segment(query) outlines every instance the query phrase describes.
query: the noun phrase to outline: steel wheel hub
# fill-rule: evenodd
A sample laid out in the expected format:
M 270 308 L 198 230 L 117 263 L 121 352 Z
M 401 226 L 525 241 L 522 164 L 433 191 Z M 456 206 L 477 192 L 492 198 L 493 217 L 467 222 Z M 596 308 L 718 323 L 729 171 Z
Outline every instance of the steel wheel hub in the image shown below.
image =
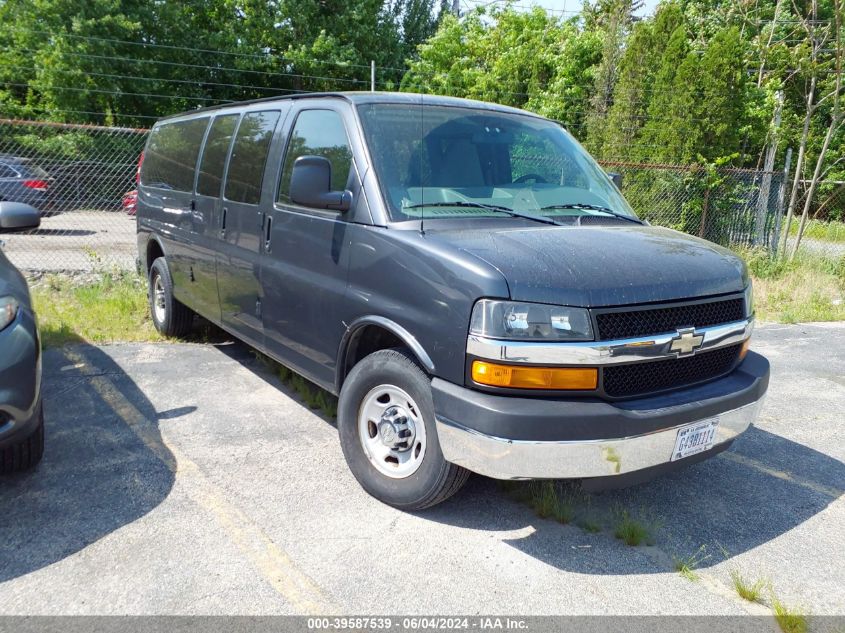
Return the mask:
M 404 478 L 416 472 L 423 460 L 426 445 L 425 428 L 419 409 L 411 397 L 403 390 L 393 385 L 381 385 L 374 388 L 363 398 L 358 417 L 358 432 L 362 447 L 371 464 L 381 473 L 392 478 Z
M 164 321 L 166 314 L 166 303 L 164 286 L 160 275 L 156 275 L 153 284 L 153 307 L 156 319 L 160 324 Z

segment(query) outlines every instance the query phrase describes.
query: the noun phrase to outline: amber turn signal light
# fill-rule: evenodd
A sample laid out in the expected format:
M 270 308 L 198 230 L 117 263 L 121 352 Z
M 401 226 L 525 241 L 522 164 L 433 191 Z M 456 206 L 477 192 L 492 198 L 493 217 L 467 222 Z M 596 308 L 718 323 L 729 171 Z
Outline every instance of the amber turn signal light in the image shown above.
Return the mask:
M 577 368 L 531 367 L 498 364 L 475 360 L 472 365 L 472 378 L 477 383 L 490 386 L 509 388 L 540 389 L 551 390 L 596 390 L 598 379 L 598 372 L 596 368 Z
M 747 338 L 742 344 L 740 349 L 739 356 L 739 360 L 742 361 L 745 357 L 749 349 L 750 345 L 750 338 Z

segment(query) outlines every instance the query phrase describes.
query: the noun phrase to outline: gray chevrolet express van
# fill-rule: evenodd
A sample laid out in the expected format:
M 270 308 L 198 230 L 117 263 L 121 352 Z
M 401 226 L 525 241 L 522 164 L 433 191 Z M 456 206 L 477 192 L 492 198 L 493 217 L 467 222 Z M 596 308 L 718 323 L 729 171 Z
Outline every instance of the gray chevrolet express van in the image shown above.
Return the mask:
M 160 120 L 150 132 L 139 177 L 137 217 L 140 261 L 149 276 L 151 313 L 156 327 L 166 336 L 184 335 L 196 313 L 338 396 L 338 429 L 343 452 L 356 479 L 374 497 L 399 508 L 420 509 L 445 500 L 461 487 L 470 471 L 501 479 L 574 478 L 588 488 L 627 485 L 721 452 L 755 420 L 768 384 L 769 362 L 748 349 L 754 321 L 751 284 L 744 263 L 727 250 L 700 239 L 640 221 L 609 177 L 560 125 L 525 111 L 461 99 L 405 94 L 353 93 L 302 95 L 202 109 Z

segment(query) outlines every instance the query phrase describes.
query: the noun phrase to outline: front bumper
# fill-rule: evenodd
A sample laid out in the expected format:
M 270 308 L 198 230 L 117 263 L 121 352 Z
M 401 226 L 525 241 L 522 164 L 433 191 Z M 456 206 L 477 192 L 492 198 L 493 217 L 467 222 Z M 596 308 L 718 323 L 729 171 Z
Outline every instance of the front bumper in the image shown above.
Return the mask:
M 0 449 L 23 440 L 36 428 L 39 421 L 38 408 L 40 404 L 41 374 L 41 350 L 37 327 L 33 314 L 25 309 L 21 309 L 16 318 L 9 326 L 0 332 Z
M 711 454 L 718 452 L 748 428 L 758 416 L 768 384 L 769 366 L 764 357 L 749 351 L 745 360 L 729 375 L 705 384 L 651 397 L 618 402 L 581 398 L 559 399 L 500 396 L 479 392 L 436 379 L 432 382 L 438 437 L 445 459 L 480 474 L 499 479 L 527 479 L 615 477 L 660 466 L 670 462 L 679 426 L 718 416 L 719 426 Z M 698 460 L 691 457 L 671 463 L 678 466 Z

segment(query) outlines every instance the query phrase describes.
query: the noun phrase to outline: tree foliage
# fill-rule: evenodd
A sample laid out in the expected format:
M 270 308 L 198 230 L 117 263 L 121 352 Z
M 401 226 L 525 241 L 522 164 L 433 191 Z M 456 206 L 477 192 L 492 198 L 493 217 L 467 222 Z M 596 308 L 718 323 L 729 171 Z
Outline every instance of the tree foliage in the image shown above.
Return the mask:
M 589 0 L 579 16 L 568 18 L 520 3 L 492 3 L 455 17 L 447 0 L 185 0 L 178 2 L 147 0 L 0 0 L 0 107 L 3 115 L 76 122 L 149 124 L 154 117 L 209 104 L 303 91 L 370 89 L 370 61 L 376 61 L 379 88 L 456 95 L 522 107 L 563 122 L 594 154 L 607 159 L 758 167 L 773 136 L 772 120 L 778 91 L 784 94 L 777 163 L 782 165 L 785 149 L 803 147 L 796 184 L 816 173 L 825 181 L 845 180 L 845 125 L 842 121 L 835 50 L 843 38 L 835 33 L 841 0 L 662 0 L 651 17 L 636 17 L 639 0 Z M 835 185 L 820 184 L 820 195 Z M 824 213 L 845 213 L 828 207 Z

